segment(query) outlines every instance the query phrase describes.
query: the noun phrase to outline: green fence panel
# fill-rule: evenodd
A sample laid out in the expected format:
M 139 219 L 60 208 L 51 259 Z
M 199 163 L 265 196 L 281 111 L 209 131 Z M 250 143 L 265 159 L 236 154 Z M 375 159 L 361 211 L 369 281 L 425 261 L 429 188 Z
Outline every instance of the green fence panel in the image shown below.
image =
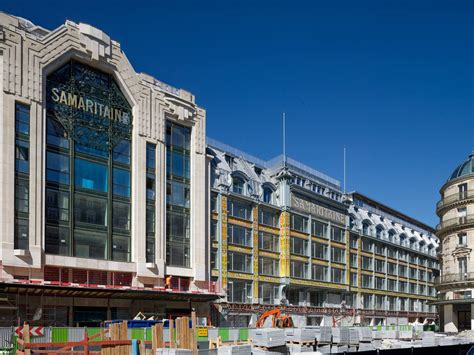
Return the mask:
M 52 342 L 55 343 L 67 342 L 69 339 L 69 333 L 67 328 L 52 328 L 52 332 L 51 337 Z
M 89 338 L 92 337 L 92 336 L 100 333 L 102 328 L 97 328 L 93 327 L 89 328 L 88 326 L 87 330 Z M 96 337 L 96 338 L 91 341 L 100 341 L 101 339 L 101 337 Z
M 247 328 L 243 328 L 239 329 L 239 340 L 242 341 L 247 341 L 249 336 L 249 329 Z
M 144 340 L 151 341 L 152 339 L 152 335 L 151 328 L 146 328 L 146 339 Z
M 218 331 L 218 336 L 220 336 L 223 342 L 225 342 L 229 341 L 229 329 L 227 328 L 219 328 Z
M 132 339 L 137 340 L 145 340 L 145 335 L 144 328 L 131 328 L 131 333 Z

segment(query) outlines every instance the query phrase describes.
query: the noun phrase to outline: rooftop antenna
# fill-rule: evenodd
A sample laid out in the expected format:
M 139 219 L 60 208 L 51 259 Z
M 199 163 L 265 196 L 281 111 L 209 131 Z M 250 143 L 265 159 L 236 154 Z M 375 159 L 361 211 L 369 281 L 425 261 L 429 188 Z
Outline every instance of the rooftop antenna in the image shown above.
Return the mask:
M 283 127 L 283 161 L 285 168 L 286 166 L 286 116 L 284 111 L 282 115 Z
M 344 146 L 343 154 L 344 156 L 344 164 L 343 162 L 344 166 L 344 170 L 343 185 L 344 194 L 346 194 L 346 147 Z

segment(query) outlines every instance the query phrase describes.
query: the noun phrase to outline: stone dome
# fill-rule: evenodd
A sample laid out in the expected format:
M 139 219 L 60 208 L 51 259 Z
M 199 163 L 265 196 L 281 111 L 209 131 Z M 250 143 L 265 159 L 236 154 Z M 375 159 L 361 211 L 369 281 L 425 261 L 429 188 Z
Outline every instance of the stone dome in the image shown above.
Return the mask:
M 472 174 L 474 174 L 474 153 L 471 153 L 468 158 L 468 159 L 463 162 L 458 166 L 456 168 L 450 176 L 448 180 L 449 181 L 465 176 Z

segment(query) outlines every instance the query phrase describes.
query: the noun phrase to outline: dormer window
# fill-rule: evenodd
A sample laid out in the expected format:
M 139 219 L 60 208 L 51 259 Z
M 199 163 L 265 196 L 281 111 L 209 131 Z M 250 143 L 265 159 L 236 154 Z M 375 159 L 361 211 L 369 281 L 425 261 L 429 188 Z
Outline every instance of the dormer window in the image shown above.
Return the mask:
M 263 190 L 263 202 L 267 203 L 271 203 L 272 201 L 273 190 L 272 189 L 268 187 L 264 187 Z
M 233 170 L 233 158 L 231 156 L 227 155 L 225 155 L 225 160 L 229 166 L 231 170 L 232 168 Z
M 243 194 L 244 192 L 244 181 L 242 178 L 238 177 L 234 177 L 233 179 L 232 186 L 232 190 L 234 193 Z

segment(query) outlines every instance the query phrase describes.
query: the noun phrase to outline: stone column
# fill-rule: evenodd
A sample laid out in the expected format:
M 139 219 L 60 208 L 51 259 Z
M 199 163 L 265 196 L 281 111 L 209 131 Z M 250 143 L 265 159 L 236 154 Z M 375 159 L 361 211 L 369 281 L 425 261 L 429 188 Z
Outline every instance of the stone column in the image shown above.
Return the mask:
M 454 313 L 453 305 L 451 304 L 447 304 L 443 306 L 444 308 L 444 320 L 443 331 L 445 332 L 449 332 L 453 333 L 454 332 L 458 332 L 457 325 L 457 314 Z

